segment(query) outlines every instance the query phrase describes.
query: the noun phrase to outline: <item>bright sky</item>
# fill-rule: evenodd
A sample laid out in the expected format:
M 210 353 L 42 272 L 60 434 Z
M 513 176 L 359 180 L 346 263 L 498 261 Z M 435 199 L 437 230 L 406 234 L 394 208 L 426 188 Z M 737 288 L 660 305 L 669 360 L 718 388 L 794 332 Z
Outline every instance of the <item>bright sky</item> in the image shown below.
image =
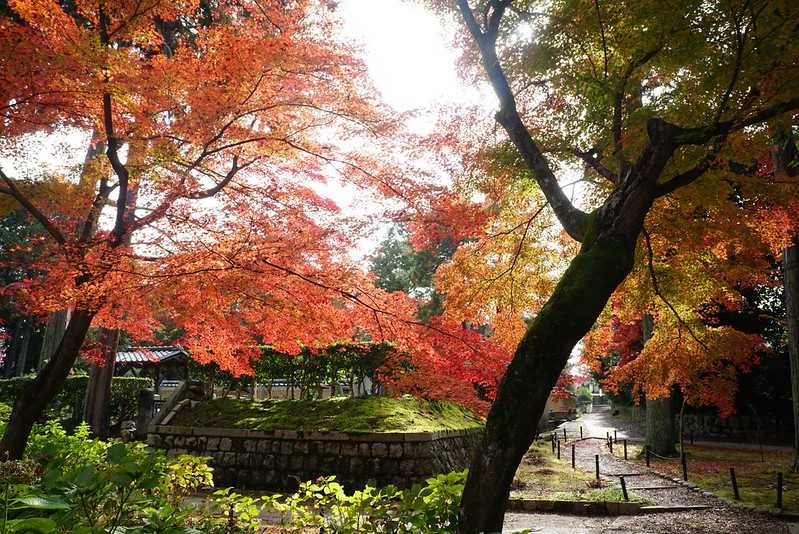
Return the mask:
M 452 45 L 452 37 L 456 29 L 453 25 L 445 25 L 440 16 L 430 12 L 421 3 L 410 0 L 341 0 L 338 9 L 344 24 L 345 35 L 363 45 L 367 65 L 373 81 L 387 103 L 399 111 L 408 111 L 440 104 L 473 103 L 480 100 L 478 91 L 463 84 L 456 71 L 458 52 Z

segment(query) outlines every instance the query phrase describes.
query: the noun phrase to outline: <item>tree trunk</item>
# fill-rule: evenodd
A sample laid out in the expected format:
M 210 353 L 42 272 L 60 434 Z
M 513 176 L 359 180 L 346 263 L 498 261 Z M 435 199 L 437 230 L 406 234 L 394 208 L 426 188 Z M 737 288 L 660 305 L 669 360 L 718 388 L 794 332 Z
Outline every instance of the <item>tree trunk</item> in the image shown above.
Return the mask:
M 91 365 L 84 404 L 84 419 L 89 425 L 94 436 L 102 440 L 107 439 L 109 427 L 108 408 L 110 402 L 112 381 L 115 369 L 115 360 L 120 334 L 119 330 L 115 329 L 111 330 L 103 328 L 100 337 L 103 347 L 103 366 Z
M 676 456 L 675 443 L 675 434 L 671 394 L 665 397 L 657 399 L 647 397 L 645 402 L 646 410 L 646 444 L 650 451 L 662 456 Z M 652 315 L 646 314 L 643 319 L 643 342 L 645 345 L 652 336 L 654 327 Z
M 536 425 L 542 415 L 548 396 L 577 342 L 588 332 L 613 292 L 632 269 L 636 235 L 631 238 L 619 235 L 602 237 L 584 247 L 571 263 L 549 299 L 529 328 L 516 351 L 499 388 L 487 420 L 484 437 L 472 460 L 469 475 L 461 502 L 458 531 L 462 534 L 501 532 L 505 507 L 511 483 L 523 454 L 527 451 L 535 435 Z
M 783 250 L 784 284 L 784 288 L 787 316 L 787 327 L 789 356 L 792 390 L 794 433 L 794 445 L 795 453 L 793 465 L 793 471 L 799 471 L 799 245 L 795 244 Z
M 662 456 L 676 456 L 675 442 L 676 440 L 674 426 L 672 400 L 670 395 L 665 397 L 657 399 L 646 398 L 646 443 L 650 451 Z
M 60 310 L 49 314 L 41 349 L 38 369 L 42 369 L 47 362 L 54 354 L 65 332 L 67 323 L 67 310 Z
M 30 344 L 30 339 L 32 335 L 32 323 L 34 319 L 31 317 L 26 317 L 21 319 L 18 325 L 18 330 L 16 338 L 16 352 L 14 366 L 14 375 L 19 377 L 24 376 Z
M 0 458 L 18 459 L 22 457 L 30 433 L 34 424 L 41 416 L 48 404 L 61 389 L 78 355 L 95 312 L 81 309 L 75 311 L 54 355 L 33 381 L 21 393 L 16 399 L 8 425 L 0 443 Z

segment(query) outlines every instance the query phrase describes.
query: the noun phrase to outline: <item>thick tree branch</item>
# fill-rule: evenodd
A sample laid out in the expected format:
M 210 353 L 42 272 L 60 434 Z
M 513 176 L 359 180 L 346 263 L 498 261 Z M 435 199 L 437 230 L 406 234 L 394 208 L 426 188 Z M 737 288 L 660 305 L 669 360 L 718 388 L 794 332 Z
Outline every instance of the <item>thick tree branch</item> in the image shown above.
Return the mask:
M 677 127 L 677 131 L 674 137 L 674 142 L 679 145 L 701 145 L 718 136 L 727 134 L 760 123 L 787 112 L 799 109 L 799 96 L 791 99 L 765 108 L 742 119 L 723 121 L 712 125 L 693 128 L 683 128 Z
M 113 124 L 112 107 L 111 94 L 107 92 L 103 94 L 103 117 L 104 125 L 107 141 L 107 147 L 106 154 L 112 167 L 118 179 L 118 184 L 119 190 L 116 210 L 115 223 L 111 233 L 115 241 L 120 241 L 125 232 L 125 213 L 127 206 L 129 172 L 125 165 L 120 160 L 118 151 L 120 147 L 120 141 L 115 136 Z
M 677 175 L 665 182 L 656 185 L 655 194 L 658 197 L 666 195 L 674 191 L 679 188 L 689 185 L 700 177 L 708 170 L 712 167 L 721 148 L 721 143 L 719 141 L 701 161 L 692 168 L 684 172 Z
M 252 160 L 240 165 L 238 163 L 238 156 L 234 156 L 230 170 L 225 175 L 222 180 L 213 186 L 207 189 L 190 193 L 185 197 L 191 199 L 201 199 L 208 198 L 215 195 L 227 186 L 240 170 L 254 163 L 258 158 Z
M 57 228 L 53 222 L 48 219 L 46 215 L 37 208 L 17 187 L 13 180 L 8 177 L 1 168 L 0 171 L 0 178 L 6 183 L 7 189 L 7 193 L 14 197 L 16 201 L 26 209 L 45 229 L 53 238 L 58 244 L 64 244 L 66 239 L 62 232 Z
M 571 148 L 569 152 L 582 160 L 593 169 L 601 176 L 605 178 L 615 185 L 619 185 L 619 177 L 609 169 L 602 164 L 598 158 L 596 150 L 582 151 L 577 148 Z
M 561 188 L 546 159 L 519 117 L 514 96 L 497 57 L 495 45 L 496 35 L 502 16 L 509 2 L 505 1 L 492 1 L 493 9 L 488 24 L 487 31 L 483 33 L 467 0 L 456 0 L 466 25 L 479 47 L 484 68 L 500 103 L 500 108 L 496 115 L 497 122 L 501 124 L 523 158 L 527 166 L 533 173 L 538 184 L 567 233 L 575 240 L 581 241 L 584 235 L 588 217 L 586 213 L 578 209 L 574 206 Z

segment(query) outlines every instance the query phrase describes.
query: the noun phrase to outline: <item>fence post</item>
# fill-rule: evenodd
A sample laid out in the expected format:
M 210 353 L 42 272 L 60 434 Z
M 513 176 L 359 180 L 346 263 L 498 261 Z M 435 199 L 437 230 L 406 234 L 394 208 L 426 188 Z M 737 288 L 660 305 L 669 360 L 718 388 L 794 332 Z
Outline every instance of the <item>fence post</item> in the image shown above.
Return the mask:
M 778 471 L 777 476 L 777 508 L 782 510 L 783 502 L 783 473 Z
M 624 439 L 623 441 L 624 459 L 625 461 L 628 460 L 627 440 L 628 439 Z
M 614 433 L 613 431 L 614 436 L 613 437 L 614 443 L 618 443 L 617 434 L 617 430 L 614 429 Z
M 561 451 L 560 440 L 557 440 L 557 459 L 559 460 L 561 456 Z
M 682 465 L 683 479 L 684 481 L 688 481 L 687 461 L 687 457 L 685 452 L 681 452 L 681 461 Z
M 572 467 L 574 470 L 576 466 L 575 461 L 575 446 L 573 443 L 571 446 L 571 457 Z
M 620 479 L 621 486 L 623 497 L 625 501 L 629 501 L 629 498 L 626 486 L 626 484 L 624 476 L 621 476 Z
M 608 443 L 609 450 L 611 455 L 613 455 L 613 442 L 611 438 Z
M 567 432 L 565 426 L 563 429 L 563 437 L 565 443 L 567 440 Z
M 650 451 L 648 445 L 644 445 L 646 462 L 646 466 L 649 467 L 650 467 Z
M 596 480 L 598 481 L 600 480 L 599 461 L 599 455 L 595 455 L 595 472 Z
M 555 442 L 554 435 L 555 434 L 551 435 L 551 442 L 552 452 L 554 455 L 555 451 Z
M 734 497 L 735 500 L 740 500 L 740 496 L 734 467 L 730 467 L 730 474 Z
M 579 427 L 580 433 L 580 439 L 583 439 L 583 430 L 582 426 Z

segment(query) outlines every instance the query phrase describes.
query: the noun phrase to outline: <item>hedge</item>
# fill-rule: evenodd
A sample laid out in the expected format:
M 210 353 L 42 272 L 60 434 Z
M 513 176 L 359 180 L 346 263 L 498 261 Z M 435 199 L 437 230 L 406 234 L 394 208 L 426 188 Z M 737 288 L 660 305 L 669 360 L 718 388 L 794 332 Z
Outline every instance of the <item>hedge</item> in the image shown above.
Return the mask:
M 76 425 L 80 421 L 88 379 L 88 375 L 76 375 L 68 377 L 62 389 L 49 405 L 46 411 L 45 419 L 58 419 L 70 426 Z M 152 384 L 151 379 L 136 377 L 114 377 L 112 383 L 109 414 L 112 425 L 117 424 L 121 421 L 135 419 L 138 402 L 138 392 L 142 389 L 150 388 Z M 0 379 L 0 402 L 13 406 L 16 397 L 23 388 L 34 380 L 34 376 L 25 376 L 6 379 Z
M 393 346 L 387 343 L 371 343 L 339 342 L 318 349 L 303 348 L 299 354 L 293 355 L 278 352 L 267 346 L 261 347 L 261 356 L 250 362 L 254 371 L 254 377 L 244 375 L 237 377 L 227 371 L 221 370 L 216 363 L 200 364 L 192 360 L 189 362 L 190 375 L 206 384 L 220 385 L 228 389 L 238 385 L 252 387 L 253 380 L 269 385 L 275 378 L 285 380 L 289 386 L 300 390 L 300 398 L 314 399 L 321 387 L 336 383 L 347 382 L 351 385 L 363 382 L 365 378 L 369 378 L 372 384 L 372 390 L 364 393 L 376 393 L 380 387 L 378 374 Z

